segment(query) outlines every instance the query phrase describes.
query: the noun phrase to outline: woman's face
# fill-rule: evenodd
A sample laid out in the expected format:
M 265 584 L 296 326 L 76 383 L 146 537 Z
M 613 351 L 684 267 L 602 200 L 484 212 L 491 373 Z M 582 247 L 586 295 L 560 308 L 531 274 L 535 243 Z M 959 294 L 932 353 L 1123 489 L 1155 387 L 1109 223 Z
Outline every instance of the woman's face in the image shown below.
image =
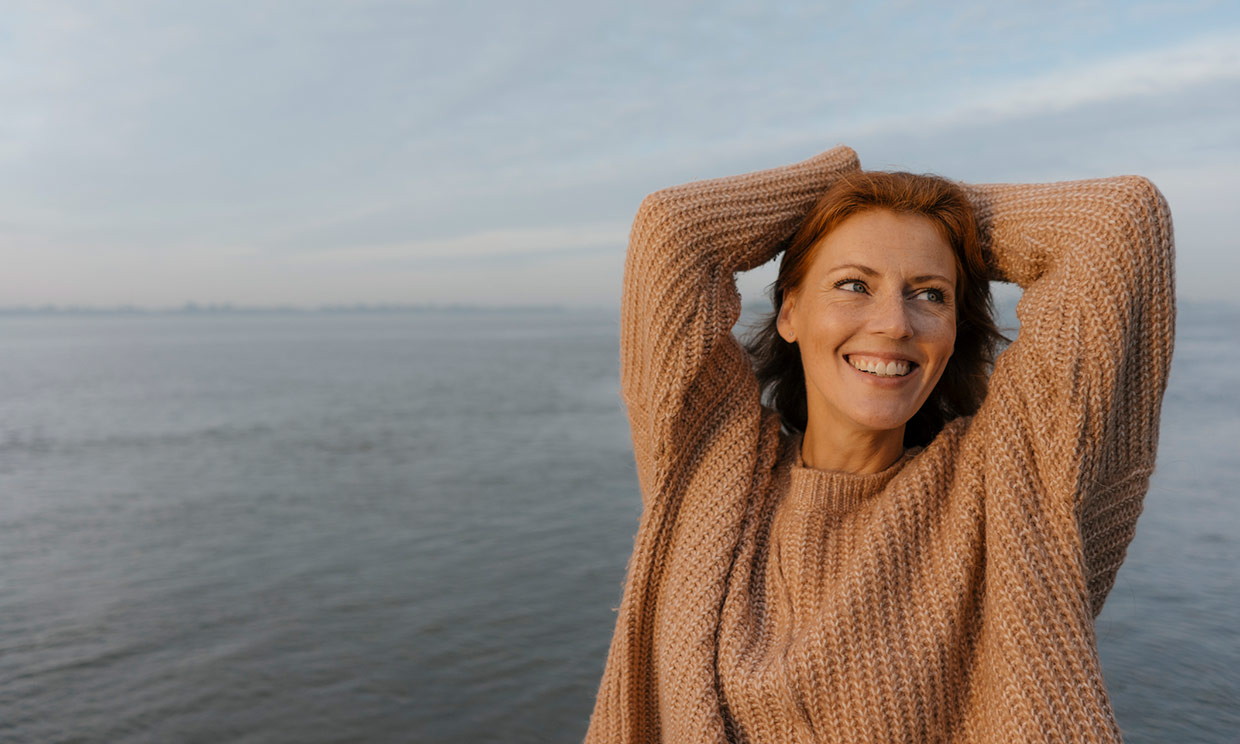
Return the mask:
M 956 272 L 953 252 L 927 217 L 878 209 L 849 216 L 816 245 L 805 280 L 784 299 L 776 324 L 783 339 L 798 342 L 805 374 L 809 428 L 828 427 L 837 434 L 864 434 L 900 430 L 920 408 L 935 387 L 953 351 L 956 332 Z

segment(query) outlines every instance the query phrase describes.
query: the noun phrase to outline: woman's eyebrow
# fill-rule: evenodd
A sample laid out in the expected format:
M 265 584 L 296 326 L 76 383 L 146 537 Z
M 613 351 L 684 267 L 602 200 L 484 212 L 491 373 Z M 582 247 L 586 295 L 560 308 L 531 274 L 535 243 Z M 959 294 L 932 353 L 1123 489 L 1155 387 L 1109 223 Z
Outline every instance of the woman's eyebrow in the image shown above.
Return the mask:
M 831 271 L 852 270 L 868 276 L 876 276 L 880 273 L 872 268 L 864 265 L 851 263 L 834 266 Z M 925 274 L 910 278 L 913 283 L 918 283 L 935 280 L 951 285 L 954 281 L 944 276 L 937 274 Z
M 913 283 L 918 283 L 935 280 L 940 281 L 946 284 L 952 284 L 953 281 L 944 276 L 936 274 L 928 274 L 924 275 L 920 275 L 912 278 Z
M 832 271 L 837 271 L 845 269 L 849 269 L 854 270 L 866 275 L 873 276 L 879 275 L 877 271 L 869 267 L 858 264 L 844 264 L 833 267 Z

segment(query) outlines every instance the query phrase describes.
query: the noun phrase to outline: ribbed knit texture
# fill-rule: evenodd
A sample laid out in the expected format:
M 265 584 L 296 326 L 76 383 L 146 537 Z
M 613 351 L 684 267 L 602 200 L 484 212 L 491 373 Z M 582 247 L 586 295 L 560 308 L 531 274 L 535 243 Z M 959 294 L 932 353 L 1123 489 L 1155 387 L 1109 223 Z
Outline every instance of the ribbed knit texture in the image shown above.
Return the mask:
M 741 310 L 733 275 L 773 259 L 819 196 L 844 172 L 859 167 L 855 153 L 842 146 L 797 165 L 665 189 L 645 199 L 634 222 L 625 274 L 621 340 L 622 390 L 628 408 L 644 508 L 587 742 L 1115 742 L 1120 738 L 1100 672 L 1093 626 L 1132 536 L 1155 457 L 1158 419 L 1171 353 L 1174 320 L 1172 234 L 1167 203 L 1150 182 L 1137 176 L 1052 184 L 965 186 L 980 218 L 993 278 L 1022 285 L 1019 338 L 998 359 L 985 403 L 974 417 L 952 421 L 932 443 L 878 474 L 856 475 L 813 470 L 800 465 L 798 438 L 781 434 L 777 415 L 760 405 L 758 385 L 746 354 L 730 332 Z

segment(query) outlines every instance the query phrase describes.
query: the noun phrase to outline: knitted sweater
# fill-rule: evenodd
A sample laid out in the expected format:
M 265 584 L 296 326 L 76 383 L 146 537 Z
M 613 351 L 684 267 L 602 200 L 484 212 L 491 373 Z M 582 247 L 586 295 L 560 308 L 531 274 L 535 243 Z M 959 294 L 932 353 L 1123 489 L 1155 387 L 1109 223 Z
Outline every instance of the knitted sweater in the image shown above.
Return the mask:
M 587 737 L 587 742 L 1114 742 L 1120 739 L 1100 670 L 1093 625 L 1132 537 L 1155 458 L 1158 418 L 1171 355 L 1174 316 L 1171 221 L 1166 201 L 1147 179 L 1132 177 L 1033 185 L 964 186 L 978 213 L 993 279 L 1022 285 L 1019 337 L 997 360 L 986 399 L 974 417 L 953 420 L 924 450 L 910 452 L 883 473 L 860 475 L 814 470 L 800 463 L 797 438 L 781 433 L 779 417 L 761 405 L 751 362 L 731 331 L 741 309 L 733 275 L 773 259 L 820 194 L 843 172 L 860 167 L 853 151 L 842 146 L 796 165 L 660 190 L 643 201 L 632 229 L 622 304 L 621 373 L 644 504 L 611 646 Z

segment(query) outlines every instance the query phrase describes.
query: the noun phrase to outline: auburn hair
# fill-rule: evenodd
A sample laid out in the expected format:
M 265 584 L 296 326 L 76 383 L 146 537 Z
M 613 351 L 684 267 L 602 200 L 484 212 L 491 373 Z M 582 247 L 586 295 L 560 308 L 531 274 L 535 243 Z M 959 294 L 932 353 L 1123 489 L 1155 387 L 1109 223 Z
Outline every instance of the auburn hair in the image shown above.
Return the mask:
M 784 340 L 776 328 L 782 301 L 804 281 L 821 240 L 849 217 L 871 210 L 889 210 L 897 213 L 922 215 L 929 219 L 952 250 L 956 267 L 956 337 L 954 350 L 938 382 L 919 411 L 905 425 L 904 446 L 926 446 L 951 419 L 975 413 L 984 398 L 996 350 L 1004 339 L 995 325 L 987 269 L 976 219 L 968 198 L 959 186 L 942 177 L 901 172 L 855 171 L 839 180 L 818 200 L 784 250 L 777 278 L 770 290 L 774 309 L 746 343 L 761 387 L 764 402 L 779 413 L 786 430 L 805 432 L 808 417 L 804 371 L 798 345 Z

